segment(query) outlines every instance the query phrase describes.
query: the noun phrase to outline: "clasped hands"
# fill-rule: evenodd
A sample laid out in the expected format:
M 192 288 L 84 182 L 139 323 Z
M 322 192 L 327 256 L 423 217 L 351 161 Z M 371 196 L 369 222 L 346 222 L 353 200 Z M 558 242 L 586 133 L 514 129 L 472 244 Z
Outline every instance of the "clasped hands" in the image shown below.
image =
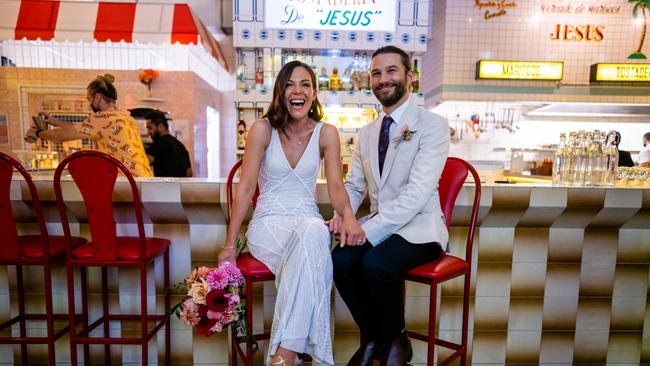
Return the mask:
M 341 247 L 347 246 L 359 246 L 365 244 L 366 240 L 365 233 L 357 221 L 353 216 L 344 217 L 336 216 L 325 223 L 328 227 L 330 232 L 336 237 L 338 237 Z

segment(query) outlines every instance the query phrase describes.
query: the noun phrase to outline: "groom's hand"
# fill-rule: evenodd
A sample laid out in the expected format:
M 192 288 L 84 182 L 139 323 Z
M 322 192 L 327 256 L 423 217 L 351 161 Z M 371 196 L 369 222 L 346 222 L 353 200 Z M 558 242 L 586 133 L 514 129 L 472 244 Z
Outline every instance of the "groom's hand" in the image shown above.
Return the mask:
M 339 235 L 341 231 L 342 223 L 342 218 L 339 216 L 335 216 L 330 220 L 325 223 L 329 226 L 328 227 L 330 232 L 334 235 Z
M 347 244 L 347 235 L 345 231 L 346 230 L 342 230 L 343 224 L 343 219 L 339 216 L 335 216 L 330 220 L 326 222 L 327 225 L 331 234 L 334 235 L 335 239 L 339 240 L 340 246 L 343 247 Z

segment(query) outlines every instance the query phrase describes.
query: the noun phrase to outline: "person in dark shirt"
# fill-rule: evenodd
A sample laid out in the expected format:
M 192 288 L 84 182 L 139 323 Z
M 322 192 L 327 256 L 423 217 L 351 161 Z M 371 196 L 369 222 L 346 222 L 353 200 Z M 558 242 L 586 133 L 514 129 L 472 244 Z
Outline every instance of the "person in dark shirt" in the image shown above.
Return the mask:
M 614 142 L 618 150 L 619 155 L 618 162 L 618 166 L 630 167 L 634 166 L 634 163 L 631 157 L 630 151 L 626 151 L 618 149 L 618 147 L 621 141 L 621 136 L 619 132 L 618 131 L 614 131 L 616 136 Z
M 173 136 L 169 134 L 167 118 L 163 112 L 157 111 L 153 111 L 145 116 L 147 131 L 153 141 L 150 147 L 146 149 L 147 156 L 153 167 L 155 177 L 192 177 L 192 170 L 188 152 L 182 143 Z

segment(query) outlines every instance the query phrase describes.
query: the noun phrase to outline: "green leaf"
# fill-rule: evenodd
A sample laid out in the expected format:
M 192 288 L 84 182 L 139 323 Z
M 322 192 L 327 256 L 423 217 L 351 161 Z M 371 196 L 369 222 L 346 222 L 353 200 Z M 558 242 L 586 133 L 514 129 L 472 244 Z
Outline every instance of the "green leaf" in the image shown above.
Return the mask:
M 238 255 L 242 253 L 243 251 L 247 246 L 247 240 L 245 237 L 243 240 L 238 237 L 237 236 L 236 243 L 236 254 Z

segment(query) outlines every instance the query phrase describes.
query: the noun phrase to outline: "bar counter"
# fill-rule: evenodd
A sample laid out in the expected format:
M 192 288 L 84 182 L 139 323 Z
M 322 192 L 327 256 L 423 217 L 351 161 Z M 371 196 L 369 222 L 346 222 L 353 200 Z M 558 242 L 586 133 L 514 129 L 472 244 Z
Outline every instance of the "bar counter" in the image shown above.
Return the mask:
M 650 188 L 557 187 L 541 184 L 489 184 L 483 185 L 472 271 L 472 302 L 474 306 L 470 316 L 470 359 L 473 364 L 600 364 L 635 365 L 650 362 L 650 313 L 646 311 L 648 305 L 650 257 Z M 144 207 L 147 234 L 171 239 L 171 283 L 180 283 L 195 265 L 216 265 L 216 255 L 224 240 L 226 229 L 225 182 L 194 179 L 156 178 L 138 181 Z M 172 364 L 227 365 L 229 357 L 228 334 L 220 334 L 207 338 L 195 334 L 174 316 L 172 322 Z M 358 345 L 358 333 L 349 313 L 338 295 L 333 295 L 332 306 L 335 362 L 345 365 Z M 460 336 L 462 280 L 458 279 L 443 286 L 439 324 L 441 335 L 456 340 Z M 450 246 L 452 254 L 463 254 L 474 186 L 466 184 L 460 192 L 453 215 Z M 115 307 L 124 310 L 137 306 L 135 272 L 121 269 L 111 273 L 110 295 Z M 410 283 L 407 289 L 407 328 L 426 329 L 428 313 L 428 287 Z M 11 195 L 21 234 L 38 230 L 29 209 L 29 193 L 24 183 L 16 178 L 11 186 Z M 71 217 L 73 233 L 88 237 L 88 227 L 81 197 L 70 181 L 63 181 L 63 192 Z M 50 234 L 61 234 L 61 230 L 50 177 L 35 177 Z M 135 233 L 134 221 L 129 209 L 129 193 L 127 183 L 119 180 L 114 195 L 118 233 Z M 275 293 L 272 282 L 256 288 L 255 328 L 270 327 Z M 14 290 L 15 270 L 2 268 L 0 272 L 0 320 L 9 317 L 9 292 Z M 65 272 L 61 261 L 54 274 L 54 302 L 56 311 L 67 311 Z M 137 364 L 139 347 L 112 348 L 112 358 L 125 364 Z M 318 182 L 317 199 L 324 218 L 330 217 L 332 212 L 325 183 Z M 19 347 L 2 346 L 0 364 L 12 364 L 19 361 Z M 415 354 L 412 364 L 424 364 L 427 357 L 424 343 L 413 341 Z M 42 290 L 36 284 L 28 289 L 30 306 L 41 307 Z M 64 364 L 69 358 L 67 341 L 65 337 L 57 343 L 57 360 Z M 46 348 L 32 347 L 29 353 L 44 359 Z M 99 302 L 99 283 L 92 283 L 91 292 Z M 172 303 L 180 301 L 184 295 L 175 288 Z M 90 351 L 100 361 L 104 351 L 98 348 Z M 27 278 L 41 281 L 41 275 L 27 272 Z M 150 346 L 153 358 L 157 348 L 155 339 Z M 258 352 L 256 364 L 262 364 L 262 352 Z M 260 350 L 266 351 L 267 344 L 261 343 Z

